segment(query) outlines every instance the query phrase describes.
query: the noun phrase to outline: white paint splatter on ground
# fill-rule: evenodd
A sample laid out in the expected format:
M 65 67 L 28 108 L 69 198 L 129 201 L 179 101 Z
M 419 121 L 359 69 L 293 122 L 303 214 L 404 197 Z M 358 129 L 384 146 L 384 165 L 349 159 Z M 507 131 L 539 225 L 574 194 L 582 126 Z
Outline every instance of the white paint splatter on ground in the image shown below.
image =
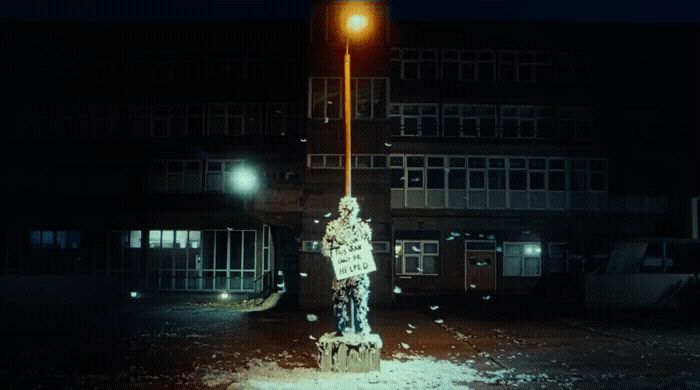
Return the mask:
M 514 370 L 479 371 L 468 364 L 461 364 L 444 360 L 412 356 L 405 361 L 395 360 L 382 360 L 380 371 L 365 373 L 341 373 L 321 372 L 315 368 L 298 367 L 287 369 L 280 367 L 277 362 L 271 362 L 255 359 L 249 360 L 247 367 L 237 372 L 213 371 L 205 375 L 203 382 L 208 386 L 214 387 L 229 382 L 228 390 L 239 389 L 307 389 L 314 388 L 357 389 L 444 388 L 468 388 L 471 383 L 514 385 L 533 382 L 552 382 L 546 375 L 538 375 L 516 374 Z

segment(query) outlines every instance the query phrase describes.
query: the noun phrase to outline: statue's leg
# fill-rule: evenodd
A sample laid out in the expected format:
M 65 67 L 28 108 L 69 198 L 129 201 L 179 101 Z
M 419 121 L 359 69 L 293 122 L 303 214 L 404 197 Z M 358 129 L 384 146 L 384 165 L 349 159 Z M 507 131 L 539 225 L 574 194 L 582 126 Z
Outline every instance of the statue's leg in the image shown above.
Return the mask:
M 336 335 L 342 335 L 347 325 L 348 320 L 347 316 L 346 309 L 348 305 L 348 300 L 347 291 L 343 288 L 338 286 L 337 288 L 334 288 L 333 295 L 333 305 L 336 328 Z
M 358 278 L 358 282 L 353 293 L 353 299 L 355 310 L 354 327 L 356 332 L 360 334 L 369 334 L 371 330 L 368 321 L 368 314 L 369 310 L 368 306 L 369 292 L 369 279 L 368 275 L 363 275 Z

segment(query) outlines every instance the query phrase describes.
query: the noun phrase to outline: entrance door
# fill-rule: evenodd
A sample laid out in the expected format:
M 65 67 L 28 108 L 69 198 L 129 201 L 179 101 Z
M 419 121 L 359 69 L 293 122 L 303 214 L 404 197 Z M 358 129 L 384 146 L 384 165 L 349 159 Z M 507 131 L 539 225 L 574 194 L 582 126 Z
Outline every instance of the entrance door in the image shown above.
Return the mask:
M 496 288 L 496 241 L 465 241 L 465 291 L 495 292 Z

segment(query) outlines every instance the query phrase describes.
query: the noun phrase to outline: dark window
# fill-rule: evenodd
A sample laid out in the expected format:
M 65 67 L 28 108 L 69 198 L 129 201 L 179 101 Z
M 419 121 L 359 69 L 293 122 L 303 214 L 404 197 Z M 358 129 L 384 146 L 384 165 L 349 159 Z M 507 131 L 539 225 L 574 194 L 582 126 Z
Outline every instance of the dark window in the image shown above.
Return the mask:
M 505 190 L 505 170 L 489 170 L 489 190 Z
M 485 183 L 485 173 L 482 171 L 471 171 L 469 174 L 469 183 L 470 189 L 484 189 Z
M 428 169 L 427 176 L 427 189 L 445 189 L 444 176 L 444 169 Z
M 458 117 L 445 117 L 444 120 L 443 134 L 447 137 L 456 137 L 460 135 L 459 122 L 460 121 Z
M 544 172 L 531 172 L 529 173 L 530 177 L 530 189 L 533 190 L 543 190 L 545 189 L 544 180 Z
M 391 169 L 391 188 L 396 189 L 403 189 L 404 187 L 404 170 L 401 168 L 395 168 Z
M 422 188 L 423 186 L 423 171 L 421 170 L 409 170 L 408 173 L 408 187 L 411 188 Z
M 509 186 L 511 190 L 525 190 L 527 182 L 526 177 L 526 170 L 513 170 L 509 172 Z
M 549 191 L 565 191 L 565 173 L 562 171 L 549 171 Z
M 448 188 L 456 190 L 464 190 L 466 187 L 466 173 L 464 169 L 450 169 L 448 173 Z

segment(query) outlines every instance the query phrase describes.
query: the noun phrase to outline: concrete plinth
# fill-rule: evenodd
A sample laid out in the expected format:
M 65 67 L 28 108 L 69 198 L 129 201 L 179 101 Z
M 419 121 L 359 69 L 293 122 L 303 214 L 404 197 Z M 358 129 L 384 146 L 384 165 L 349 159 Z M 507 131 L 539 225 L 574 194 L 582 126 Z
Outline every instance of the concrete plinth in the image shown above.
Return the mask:
M 341 336 L 337 336 L 333 333 L 327 333 L 320 337 L 319 341 L 316 343 L 319 349 L 320 355 L 318 362 L 321 371 L 346 372 L 361 372 L 378 371 L 380 364 L 380 354 L 382 346 L 382 341 L 378 334 L 361 335 L 351 334 Z

